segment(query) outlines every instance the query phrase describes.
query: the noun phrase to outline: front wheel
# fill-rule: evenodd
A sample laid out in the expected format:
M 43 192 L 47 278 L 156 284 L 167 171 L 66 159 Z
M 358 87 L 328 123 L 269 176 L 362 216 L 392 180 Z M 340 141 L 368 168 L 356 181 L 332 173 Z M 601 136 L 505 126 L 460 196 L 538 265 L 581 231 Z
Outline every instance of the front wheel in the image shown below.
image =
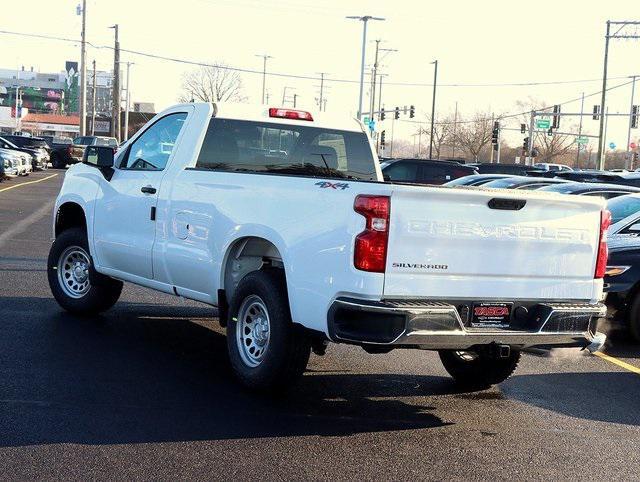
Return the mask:
M 241 383 L 251 389 L 273 392 L 284 389 L 301 377 L 308 363 L 311 347 L 311 340 L 302 327 L 293 323 L 291 319 L 285 280 L 283 271 L 275 268 L 249 273 L 239 283 L 230 305 L 227 329 L 227 343 L 231 365 L 235 375 Z
M 483 389 L 502 382 L 508 378 L 515 371 L 521 356 L 520 351 L 512 350 L 508 357 L 498 358 L 487 350 L 466 350 L 462 351 L 450 350 L 440 350 L 439 356 L 447 372 L 453 377 L 457 384 L 465 388 L 474 389 Z
M 62 232 L 55 240 L 50 250 L 47 269 L 50 288 L 54 297 L 61 307 L 72 313 L 82 315 L 93 315 L 105 311 L 114 305 L 120 296 L 123 284 L 119 281 L 97 273 L 92 267 L 89 252 L 87 237 L 85 230 L 80 228 L 72 228 Z

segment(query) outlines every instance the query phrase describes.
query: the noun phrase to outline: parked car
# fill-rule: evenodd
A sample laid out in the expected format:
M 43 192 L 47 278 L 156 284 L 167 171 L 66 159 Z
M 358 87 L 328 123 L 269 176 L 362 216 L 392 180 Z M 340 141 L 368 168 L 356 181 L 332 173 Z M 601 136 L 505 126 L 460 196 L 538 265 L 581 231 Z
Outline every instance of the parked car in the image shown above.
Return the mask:
M 540 170 L 545 171 L 574 171 L 572 170 L 574 169 L 569 166 L 561 164 L 547 163 L 536 163 L 533 167 Z
M 546 193 L 459 189 L 385 183 L 367 130 L 356 120 L 328 118 L 317 113 L 277 107 L 194 103 L 174 106 L 156 115 L 125 144 L 115 157 L 111 148 L 88 145 L 83 162 L 68 169 L 54 207 L 53 241 L 47 264 L 49 285 L 57 302 L 70 312 L 92 316 L 116 304 L 125 281 L 217 306 L 221 324 L 226 327 L 230 365 L 238 380 L 255 390 L 278 390 L 291 384 L 304 372 L 311 350 L 322 355 L 329 342 L 354 344 L 373 354 L 400 348 L 437 350 L 446 369 L 462 386 L 484 387 L 503 381 L 515 370 L 522 349 L 531 346 L 571 346 L 599 348 L 605 339 L 596 333 L 595 321 L 606 312 L 601 300 L 606 257 L 606 233 L 608 226 L 604 200 L 582 196 L 562 196 Z
M 82 161 L 85 149 L 88 146 L 104 146 L 111 147 L 116 152 L 118 148 L 118 140 L 112 137 L 98 136 L 81 136 L 73 139 L 72 144 L 72 148 L 70 154 L 71 157 L 67 159 L 67 164 L 74 164 Z
M 544 192 L 553 192 L 565 194 L 578 195 L 599 196 L 607 199 L 611 199 L 616 197 L 634 193 L 640 193 L 640 188 L 622 185 L 613 184 L 595 183 L 565 182 L 567 183 L 553 184 L 538 189 Z
M 502 174 L 473 174 L 455 179 L 444 184 L 446 186 L 478 186 L 494 180 L 511 177 L 510 175 Z
M 10 149 L 19 150 L 28 154 L 31 156 L 30 160 L 31 170 L 47 170 L 50 159 L 47 149 L 48 147 L 43 138 L 19 135 L 2 135 L 0 138 L 0 147 Z
M 70 164 L 76 163 L 72 154 L 73 147 L 73 143 L 72 139 L 66 137 L 48 136 L 43 136 L 49 147 L 50 160 L 53 168 L 63 168 Z
M 2 166 L 2 179 L 9 179 L 18 176 L 19 172 L 18 168 L 19 164 L 19 158 L 12 156 L 4 156 L 0 151 L 0 163 Z
M 480 174 L 502 174 L 526 176 L 533 172 L 541 172 L 539 173 L 545 172 L 528 165 L 520 164 L 489 163 L 488 163 L 481 163 L 477 164 L 470 164 L 470 166 L 475 166 Z
M 614 198 L 607 201 L 607 208 L 611 214 L 612 225 L 610 230 L 610 234 L 617 234 L 622 226 L 629 223 L 627 220 L 633 220 L 633 216 L 637 215 L 640 211 L 640 194 L 631 194 Z
M 16 175 L 21 175 L 25 176 L 32 172 L 31 155 L 24 152 L 13 149 L 0 148 L 0 155 L 4 158 L 10 160 L 12 165 L 16 170 Z
M 518 176 L 513 176 L 505 178 L 497 179 L 484 184 L 483 187 L 490 188 L 512 189 L 525 190 L 536 190 L 548 185 L 564 183 L 567 181 L 557 179 L 536 177 Z
M 419 184 L 425 184 L 440 185 L 454 179 L 473 174 L 478 174 L 475 168 L 452 161 L 448 161 L 417 159 L 404 158 L 385 161 L 380 165 L 385 179 L 392 181 Z
M 562 172 L 557 172 L 556 177 L 568 180 L 580 182 L 592 182 L 613 184 L 617 184 L 636 187 L 640 187 L 640 173 L 634 172 L 626 174 L 620 173 L 615 173 L 607 171 L 586 170 L 584 171 Z
M 608 309 L 608 317 L 617 322 L 627 326 L 635 340 L 640 342 L 640 238 L 625 239 L 620 238 L 613 240 L 610 248 L 605 279 L 606 304 Z

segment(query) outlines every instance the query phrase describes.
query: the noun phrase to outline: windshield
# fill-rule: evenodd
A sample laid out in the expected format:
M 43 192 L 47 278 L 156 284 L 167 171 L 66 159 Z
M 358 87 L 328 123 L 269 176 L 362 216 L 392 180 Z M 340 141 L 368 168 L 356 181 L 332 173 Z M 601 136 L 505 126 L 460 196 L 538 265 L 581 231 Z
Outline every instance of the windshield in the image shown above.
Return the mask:
M 115 138 L 103 138 L 99 137 L 95 139 L 95 141 L 94 145 L 99 146 L 117 147 L 118 146 L 117 141 Z
M 640 197 L 632 196 L 620 196 L 607 201 L 607 209 L 611 212 L 612 224 L 616 223 L 627 217 L 632 215 L 640 211 Z
M 222 119 L 211 120 L 196 166 L 200 168 L 241 172 L 266 172 L 283 174 L 370 180 L 377 180 L 375 163 L 367 136 L 362 132 L 341 131 L 312 127 L 306 125 L 280 124 Z
M 89 137 L 78 137 L 73 140 L 73 144 L 76 145 L 85 145 L 83 146 L 91 145 L 92 141 L 93 138 Z

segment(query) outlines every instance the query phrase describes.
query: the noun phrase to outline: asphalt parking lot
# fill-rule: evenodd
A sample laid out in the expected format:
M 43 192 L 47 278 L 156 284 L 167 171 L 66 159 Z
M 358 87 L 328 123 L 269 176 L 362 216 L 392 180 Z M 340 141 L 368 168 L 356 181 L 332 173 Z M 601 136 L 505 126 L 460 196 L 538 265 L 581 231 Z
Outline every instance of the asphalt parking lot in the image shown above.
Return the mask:
M 46 278 L 46 258 L 51 240 L 51 210 L 65 171 L 51 170 L 0 184 L 0 479 L 70 478 L 169 479 L 501 479 L 637 479 L 640 472 L 640 346 L 627 343 L 624 332 L 611 335 L 604 358 L 571 349 L 545 355 L 525 354 L 516 374 L 502 385 L 483 392 L 459 393 L 434 352 L 398 351 L 385 355 L 369 355 L 357 348 L 331 345 L 325 357 L 312 356 L 308 371 L 295 391 L 279 399 L 259 398 L 240 389 L 230 376 L 223 333 L 212 308 L 127 284 L 117 306 L 98 319 L 78 319 L 63 312 L 51 297 Z

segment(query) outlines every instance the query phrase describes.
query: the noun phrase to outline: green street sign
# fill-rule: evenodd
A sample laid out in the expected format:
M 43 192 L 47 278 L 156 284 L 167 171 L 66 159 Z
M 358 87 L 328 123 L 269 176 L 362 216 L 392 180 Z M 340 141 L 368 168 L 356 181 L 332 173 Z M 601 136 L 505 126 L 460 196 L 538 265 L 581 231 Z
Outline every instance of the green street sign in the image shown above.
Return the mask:
M 550 126 L 550 120 L 548 119 L 537 119 L 536 122 L 536 127 L 539 129 L 548 129 Z
M 588 138 L 586 137 L 576 137 L 576 143 L 581 145 L 589 143 L 588 142 Z

